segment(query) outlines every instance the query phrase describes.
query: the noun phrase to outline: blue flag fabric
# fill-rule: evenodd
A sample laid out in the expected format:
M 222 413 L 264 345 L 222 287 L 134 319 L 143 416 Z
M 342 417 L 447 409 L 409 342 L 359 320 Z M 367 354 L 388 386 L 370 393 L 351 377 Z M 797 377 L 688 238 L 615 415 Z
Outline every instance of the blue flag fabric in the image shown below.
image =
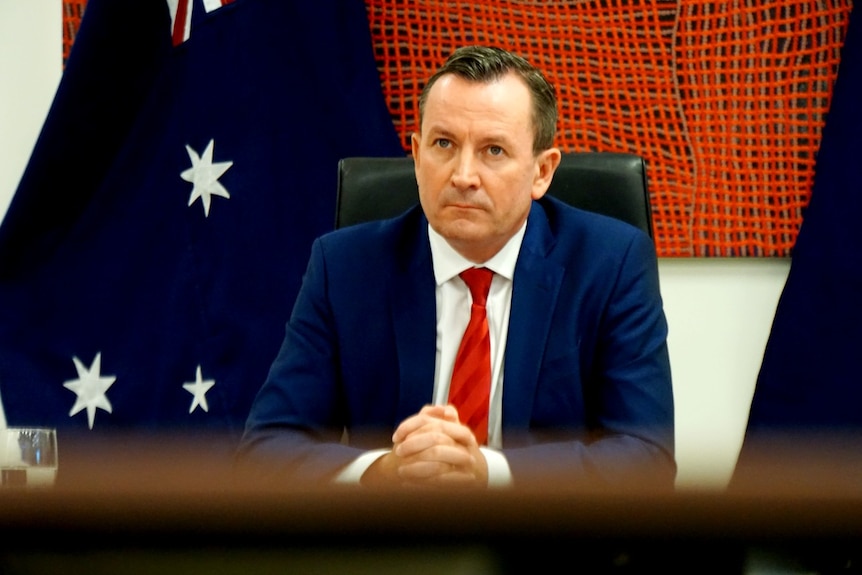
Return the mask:
M 61 83 L 33 153 L 0 230 L 0 395 L 9 425 L 49 425 L 91 435 L 107 430 L 212 429 L 239 436 L 251 403 L 280 345 L 313 238 L 333 228 L 338 158 L 355 155 L 394 156 L 404 154 L 383 100 L 363 0 L 288 2 L 281 0 L 123 0 L 90 0 Z
M 756 450 L 762 453 L 758 442 L 792 436 L 858 438 L 862 427 L 862 378 L 859 359 L 862 354 L 862 244 L 858 230 L 862 208 L 862 173 L 860 167 L 858 138 L 862 128 L 862 17 L 855 9 L 848 24 L 837 77 L 816 163 L 814 187 L 793 252 L 790 271 L 779 301 L 752 400 L 745 440 L 738 464 L 738 470 Z

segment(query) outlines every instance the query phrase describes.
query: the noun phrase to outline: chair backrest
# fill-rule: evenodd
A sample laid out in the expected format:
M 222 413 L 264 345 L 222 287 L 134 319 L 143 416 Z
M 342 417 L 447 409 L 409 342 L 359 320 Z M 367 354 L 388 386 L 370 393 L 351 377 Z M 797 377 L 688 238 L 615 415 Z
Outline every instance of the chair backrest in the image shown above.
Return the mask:
M 578 208 L 607 215 L 629 223 L 653 236 L 651 208 L 644 160 L 639 155 L 611 152 L 580 152 L 564 154 L 547 193 Z M 387 158 L 352 157 L 340 160 L 338 167 L 337 201 L 335 227 L 339 228 L 367 221 L 396 216 L 418 202 L 418 192 L 412 157 Z

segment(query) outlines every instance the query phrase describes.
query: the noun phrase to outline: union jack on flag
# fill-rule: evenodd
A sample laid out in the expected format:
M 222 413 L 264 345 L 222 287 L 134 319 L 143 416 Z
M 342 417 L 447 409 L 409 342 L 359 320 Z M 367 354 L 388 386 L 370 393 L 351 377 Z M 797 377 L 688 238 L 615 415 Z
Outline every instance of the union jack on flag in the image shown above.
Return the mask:
M 332 229 L 336 198 L 334 177 L 340 157 L 405 155 L 382 94 L 363 0 L 233 0 L 88 0 L 69 60 L 34 151 L 0 226 L 0 420 L 11 426 L 57 427 L 67 464 L 78 454 L 91 458 L 91 445 L 122 429 L 122 438 L 163 430 L 207 437 L 194 447 L 231 458 L 253 400 L 279 349 L 314 239 Z M 298 91 L 297 77 L 315 79 Z M 178 24 L 176 37 L 168 31 L 171 23 Z M 189 21 L 195 37 L 187 40 Z

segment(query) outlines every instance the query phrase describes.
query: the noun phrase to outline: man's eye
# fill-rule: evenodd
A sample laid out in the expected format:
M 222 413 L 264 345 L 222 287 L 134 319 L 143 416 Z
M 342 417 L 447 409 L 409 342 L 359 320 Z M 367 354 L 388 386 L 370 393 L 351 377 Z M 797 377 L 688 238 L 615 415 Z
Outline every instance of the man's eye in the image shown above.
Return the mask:
M 503 155 L 503 150 L 501 147 L 497 146 L 490 146 L 488 149 L 489 153 L 493 156 Z
M 446 139 L 440 138 L 441 139 L 437 139 L 435 143 L 437 147 L 443 148 L 447 148 L 451 145 L 450 141 Z

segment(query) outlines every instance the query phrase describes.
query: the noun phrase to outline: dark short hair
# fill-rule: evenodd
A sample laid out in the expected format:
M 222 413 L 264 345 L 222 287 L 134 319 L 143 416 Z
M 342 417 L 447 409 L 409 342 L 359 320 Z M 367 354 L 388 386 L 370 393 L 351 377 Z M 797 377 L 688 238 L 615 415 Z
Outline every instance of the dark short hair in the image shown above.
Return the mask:
M 470 81 L 489 83 L 499 79 L 510 72 L 514 72 L 522 78 L 529 90 L 532 101 L 532 117 L 534 133 L 533 152 L 537 154 L 553 146 L 556 133 L 558 113 L 555 88 L 546 78 L 540 70 L 518 55 L 498 47 L 476 46 L 465 46 L 455 50 L 441 67 L 428 80 L 419 97 L 419 113 L 420 129 L 429 92 L 438 79 L 445 75 L 452 74 Z

